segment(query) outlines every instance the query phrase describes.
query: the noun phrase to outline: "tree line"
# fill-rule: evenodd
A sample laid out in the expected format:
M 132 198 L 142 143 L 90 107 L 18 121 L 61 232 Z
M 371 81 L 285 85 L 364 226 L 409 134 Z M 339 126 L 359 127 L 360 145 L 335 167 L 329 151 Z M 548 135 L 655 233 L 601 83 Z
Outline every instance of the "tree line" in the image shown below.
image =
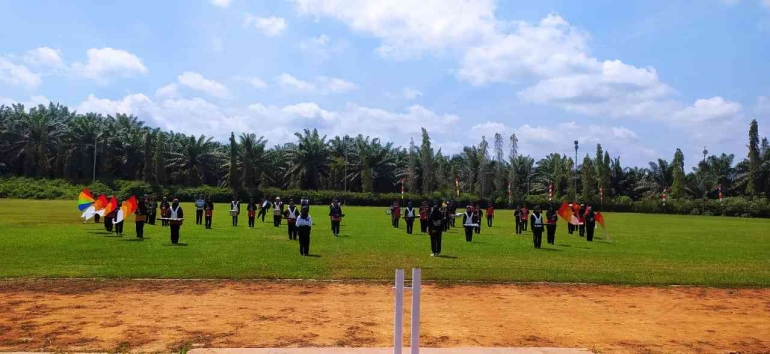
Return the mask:
M 619 156 L 613 156 L 598 143 L 595 154 L 585 154 L 581 161 L 574 161 L 572 157 L 552 153 L 539 160 L 519 153 L 516 134 L 506 137 L 496 133 L 489 142 L 484 136 L 477 145 L 467 146 L 460 153 L 450 154 L 434 149 L 428 131 L 423 128 L 419 144 L 412 140 L 408 147 L 396 147 L 393 143 L 362 135 L 329 138 L 309 129 L 295 133 L 296 141 L 269 147 L 266 139 L 253 133 L 231 134 L 228 142 L 220 142 L 204 135 L 196 136 L 149 127 L 136 116 L 123 114 L 105 115 L 94 113 L 80 114 L 63 105 L 51 103 L 27 109 L 22 105 L 0 106 L 0 175 L 63 179 L 74 182 L 97 180 L 140 180 L 154 185 L 207 186 L 227 187 L 234 191 L 250 193 L 269 188 L 389 193 L 404 191 L 415 194 L 453 196 L 458 185 L 461 192 L 487 199 L 518 202 L 531 195 L 546 195 L 551 188 L 555 200 L 577 199 L 587 202 L 598 202 L 600 189 L 605 198 L 624 196 L 634 200 L 656 199 L 665 191 L 670 198 L 716 198 L 720 188 L 724 196 L 770 196 L 770 146 L 766 137 L 759 140 L 757 120 L 750 123 L 747 156 L 737 161 L 733 154 L 710 155 L 690 171 L 685 171 L 683 153 L 677 148 L 672 160 L 660 159 L 650 162 L 648 167 L 623 167 Z

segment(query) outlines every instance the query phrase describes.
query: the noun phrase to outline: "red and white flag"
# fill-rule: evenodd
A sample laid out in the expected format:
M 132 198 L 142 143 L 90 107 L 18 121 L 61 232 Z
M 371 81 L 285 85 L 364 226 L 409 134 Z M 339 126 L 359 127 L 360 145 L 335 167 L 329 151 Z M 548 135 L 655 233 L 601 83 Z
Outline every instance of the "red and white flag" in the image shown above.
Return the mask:
M 548 194 L 549 202 L 552 201 L 553 195 L 553 183 L 549 184 L 549 189 Z

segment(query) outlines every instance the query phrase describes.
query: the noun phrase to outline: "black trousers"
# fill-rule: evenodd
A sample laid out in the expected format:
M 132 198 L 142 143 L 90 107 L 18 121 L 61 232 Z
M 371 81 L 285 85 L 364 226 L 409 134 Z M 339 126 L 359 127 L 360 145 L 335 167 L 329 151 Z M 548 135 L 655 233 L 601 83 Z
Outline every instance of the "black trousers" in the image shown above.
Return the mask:
M 488 227 L 492 227 L 493 221 L 493 217 L 487 216 L 487 223 Z
M 555 240 L 555 236 L 556 226 L 558 225 L 552 224 L 548 224 L 546 225 L 547 235 L 547 242 L 550 244 L 554 244 Z
M 583 224 L 579 225 L 579 235 L 580 237 L 584 237 L 585 235 L 586 227 L 584 222 Z
M 525 218 L 522 222 L 522 229 L 523 231 L 527 231 L 528 229 L 528 224 L 526 219 Z
M 124 220 L 115 224 L 115 233 L 119 235 L 122 235 L 123 233 Z
M 259 214 L 258 212 L 257 218 L 260 218 L 261 216 L 261 220 L 264 224 L 266 213 L 266 209 L 260 209 Z
M 427 232 L 427 228 L 428 224 L 427 220 L 424 220 L 420 219 L 420 229 L 422 233 L 426 233 Z
M 171 240 L 172 244 L 178 244 L 179 239 L 180 235 L 180 231 L 181 225 L 179 224 L 170 224 L 170 232 Z
M 595 228 L 595 223 L 588 223 L 588 221 L 585 225 L 586 231 L 586 235 L 587 241 L 592 241 L 593 239 Z
M 203 220 L 203 210 L 197 210 L 196 208 L 196 225 L 201 225 Z
M 307 226 L 302 226 L 297 228 L 298 230 L 299 241 L 300 253 L 302 255 L 309 255 L 310 235 L 311 228 Z
M 440 230 L 432 230 L 428 233 L 430 233 L 431 245 L 431 249 L 433 254 L 440 254 L 441 252 L 442 236 L 442 231 Z
M 156 214 L 153 212 L 149 214 L 148 217 L 149 220 L 148 220 L 151 225 L 154 225 L 156 220 Z
M 568 223 L 568 234 L 573 234 L 574 229 L 574 225 L 572 223 Z
M 212 225 L 212 216 L 205 216 L 205 228 L 207 229 L 211 229 Z
M 100 220 L 101 216 L 99 214 L 95 214 L 94 217 L 95 223 L 98 223 L 96 224 L 100 223 Z
M 479 225 L 475 228 L 475 233 L 478 234 L 480 234 L 481 226 L 482 224 L 480 219 L 475 222 Z
M 456 218 L 453 216 L 451 217 L 450 218 L 450 226 L 454 227 L 455 226 L 455 222 Z
M 162 226 L 167 226 L 169 225 L 169 221 L 167 220 L 161 220 L 162 222 Z M 164 217 L 163 215 L 160 216 Z
M 413 233 L 413 229 L 414 219 L 407 219 L 405 220 L 406 224 L 406 228 L 407 234 L 411 234 Z
M 522 234 L 523 228 L 523 222 L 519 220 L 518 220 L 515 222 L 516 226 L 516 234 Z
M 138 238 L 143 238 L 143 234 L 145 222 L 143 221 L 137 221 L 135 222 L 136 228 L 136 234 Z
M 541 248 L 542 238 L 543 229 L 541 228 L 533 228 L 532 232 L 533 234 L 533 240 L 534 246 L 537 250 Z
M 465 229 L 465 238 L 467 242 L 471 242 L 472 240 L 474 229 L 474 227 L 466 226 Z
M 104 219 L 104 223 L 106 231 L 111 232 L 112 232 L 113 228 L 112 218 L 110 217 L 105 217 Z
M 450 227 L 450 223 L 449 218 L 444 218 L 443 223 L 444 228 L 443 231 L 445 232 L 449 231 Z
M 248 219 L 248 226 L 251 228 L 253 228 L 255 223 L 255 217 L 251 216 L 249 216 Z
M 392 217 L 392 225 L 396 228 L 400 227 L 399 226 L 399 223 L 400 217 L 394 217 L 396 216 Z
M 281 216 L 275 215 L 274 216 L 273 220 L 274 226 L 275 227 L 279 227 L 281 223 Z
M 331 227 L 334 235 L 337 236 L 339 235 L 340 231 L 340 221 L 331 221 Z
M 296 225 L 294 223 L 288 222 L 288 235 L 290 240 L 297 240 L 298 236 L 298 233 Z
M 234 216 L 232 216 L 232 226 L 237 226 L 238 224 L 238 215 Z

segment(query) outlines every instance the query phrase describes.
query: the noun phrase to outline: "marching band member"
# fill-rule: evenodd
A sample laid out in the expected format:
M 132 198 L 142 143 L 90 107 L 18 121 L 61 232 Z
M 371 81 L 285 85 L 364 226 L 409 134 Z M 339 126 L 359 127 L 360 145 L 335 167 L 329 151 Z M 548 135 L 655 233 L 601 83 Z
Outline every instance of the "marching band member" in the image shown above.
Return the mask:
M 412 201 L 408 202 L 407 207 L 405 210 L 404 217 L 406 224 L 406 228 L 407 234 L 412 234 L 413 232 L 413 227 L 414 221 L 416 217 L 416 214 L 411 202 Z
M 202 194 L 199 194 L 199 195 L 195 202 L 196 210 L 196 225 L 201 225 L 203 222 L 203 214 L 205 205 L 205 201 Z
M 523 231 L 527 231 L 528 229 L 529 211 L 525 204 L 522 208 L 522 229 Z
M 521 209 L 519 205 L 517 205 L 514 211 L 514 215 L 516 230 L 516 234 L 521 234 L 522 232 L 523 227 L 522 223 L 523 223 L 522 213 Z
M 300 212 L 297 208 L 293 200 L 294 199 L 290 199 L 289 206 L 285 212 L 285 216 L 287 220 L 288 230 L 288 235 L 290 240 L 297 240 L 298 236 L 296 224 L 296 220 Z
M 148 220 L 151 225 L 155 225 L 156 218 L 158 206 L 158 204 L 155 200 L 154 196 L 150 195 L 148 201 L 146 205 L 148 212 Z
M 571 221 L 568 221 L 568 234 L 573 234 L 574 228 L 575 230 L 575 225 L 573 225 Z M 569 203 L 568 206 L 571 212 L 572 210 L 573 212 L 573 204 L 571 203 Z
M 466 207 L 466 211 L 463 215 L 463 225 L 465 230 L 465 234 L 466 242 L 471 242 L 472 240 L 474 230 L 475 226 L 474 223 L 475 219 L 475 213 L 473 212 L 473 208 L 470 204 Z
M 309 214 L 309 209 L 307 206 L 303 206 L 299 217 L 296 222 L 297 230 L 299 238 L 300 254 L 306 256 L 309 254 L 310 236 L 312 224 L 312 219 Z
M 487 208 L 486 213 L 487 223 L 488 227 L 492 227 L 494 215 L 494 206 L 492 201 L 490 201 Z
M 554 208 L 553 204 L 550 204 L 548 210 L 546 214 L 547 222 L 546 220 L 547 239 L 547 243 L 553 245 L 555 241 L 555 233 L 557 225 L 558 216 Z
M 262 198 L 261 208 L 259 212 L 258 217 L 261 217 L 261 220 L 264 224 L 265 220 L 266 214 L 268 210 L 271 206 L 271 204 L 268 198 Z
M 578 220 L 578 224 L 579 234 L 580 237 L 585 237 L 585 229 L 586 231 L 585 218 L 586 208 L 585 204 L 580 204 L 580 205 L 577 216 Z
M 207 229 L 211 229 L 212 227 L 212 220 L 213 216 L 214 204 L 212 201 L 210 196 L 207 196 L 206 200 L 205 213 L 205 228 Z
M 443 217 L 443 224 L 444 228 L 443 230 L 444 232 L 448 232 L 450 228 L 451 224 L 450 219 L 451 221 L 451 218 L 449 210 L 449 203 L 447 202 L 443 202 L 441 206 L 441 209 Z
M 449 201 L 448 204 L 448 209 L 450 216 L 450 220 L 449 218 L 450 223 L 449 227 L 453 227 L 455 226 L 455 222 L 457 209 L 457 202 L 453 201 Z
M 104 215 L 104 225 L 106 230 L 111 233 L 113 230 L 113 220 L 116 216 L 120 206 L 118 205 L 113 211 Z M 115 197 L 111 196 L 107 199 L 110 200 L 114 198 Z
M 166 196 L 164 196 L 161 203 L 160 204 L 162 226 L 168 226 L 169 222 L 167 218 L 169 217 L 169 209 L 170 205 Z
M 429 210 L 428 203 L 424 201 L 423 202 L 419 210 L 420 228 L 420 229 L 422 233 L 426 233 L 427 231 L 429 215 Z
M 249 198 L 251 199 L 247 205 L 248 227 L 253 230 L 254 226 L 256 213 L 256 209 L 259 207 L 254 202 L 253 198 Z
M 596 227 L 595 217 L 595 213 L 593 211 L 591 206 L 588 206 L 584 215 L 584 221 L 585 225 L 584 226 L 587 232 L 586 237 L 587 241 L 593 241 L 594 232 Z
M 180 235 L 180 229 L 183 221 L 184 215 L 183 210 L 179 204 L 179 200 L 175 198 L 172 203 L 169 209 L 168 214 L 169 221 L 171 242 L 175 245 L 178 244 L 179 239 Z
M 100 222 L 101 215 L 98 213 L 94 213 L 94 220 L 95 224 L 99 224 Z M 97 193 L 95 192 L 93 192 L 93 195 L 97 195 Z
M 124 220 L 122 220 L 114 225 L 116 235 L 123 237 L 122 236 L 123 232 Z M 113 220 L 117 217 L 117 213 L 120 209 L 122 206 L 122 200 L 118 200 L 117 205 L 117 207 L 110 213 L 112 214 L 111 219 Z M 124 219 L 126 217 L 128 216 L 124 216 Z
M 337 199 L 334 200 L 330 208 L 329 217 L 330 215 L 332 229 L 334 236 L 339 236 L 340 230 L 340 223 L 343 216 L 341 208 Z
M 542 238 L 543 229 L 544 229 L 543 215 L 541 215 L 541 211 L 539 206 L 535 206 L 533 215 L 531 216 L 530 221 L 532 227 L 533 239 L 534 246 L 537 250 L 541 248 Z
M 480 234 L 481 227 L 483 216 L 483 210 L 481 207 L 480 203 L 476 202 L 474 204 L 474 213 L 475 219 L 474 223 L 477 225 L 475 229 L 475 234 Z
M 232 218 L 232 226 L 236 227 L 238 223 L 238 219 L 240 212 L 240 202 L 238 199 L 237 195 L 233 194 L 233 200 L 231 201 L 231 205 L 230 214 Z
M 441 252 L 441 248 L 443 227 L 443 223 L 444 217 L 440 209 L 438 202 L 436 202 L 431 210 L 429 219 L 429 223 L 428 227 L 431 241 L 431 248 L 432 252 L 431 256 L 438 256 Z
M 281 197 L 276 197 L 275 201 L 273 204 L 273 215 L 274 227 L 278 227 L 281 225 L 281 221 L 283 212 L 284 205 L 280 198 Z
M 394 228 L 398 228 L 399 226 L 399 220 L 401 216 L 401 210 L 398 201 L 394 201 L 392 206 L 391 209 L 391 214 L 392 224 Z
M 147 217 L 148 212 L 147 205 L 149 201 L 149 196 L 145 195 L 143 200 L 137 204 L 137 209 L 135 212 L 135 218 L 136 234 L 137 238 L 143 239 L 143 233 L 144 227 Z

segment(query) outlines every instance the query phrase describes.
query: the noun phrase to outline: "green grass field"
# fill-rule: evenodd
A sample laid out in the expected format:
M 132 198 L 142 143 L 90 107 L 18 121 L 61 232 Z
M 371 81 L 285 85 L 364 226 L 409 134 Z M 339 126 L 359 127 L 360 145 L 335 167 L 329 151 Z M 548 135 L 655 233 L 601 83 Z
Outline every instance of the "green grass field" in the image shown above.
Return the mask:
M 714 217 L 631 214 L 605 214 L 612 240 L 605 240 L 603 230 L 597 230 L 598 239 L 591 243 L 576 235 L 568 235 L 564 222 L 558 225 L 555 247 L 545 244 L 541 250 L 533 249 L 530 232 L 520 236 L 514 235 L 512 212 L 500 210 L 492 228 L 483 227 L 472 243 L 465 243 L 463 230 L 457 227 L 444 235 L 442 258 L 430 257 L 429 236 L 418 233 L 406 235 L 404 222 L 398 230 L 391 227 L 385 208 L 347 207 L 340 238 L 331 236 L 326 206 L 313 206 L 315 224 L 312 235 L 310 253 L 318 257 L 300 257 L 297 242 L 288 240 L 285 227 L 275 228 L 269 223 L 257 222 L 257 229 L 247 229 L 247 217 L 242 213 L 239 228 L 231 227 L 226 205 L 217 205 L 212 231 L 194 224 L 194 208 L 191 203 L 183 204 L 188 218 L 182 228 L 181 241 L 186 246 L 170 246 L 168 227 L 146 225 L 144 242 L 135 238 L 133 216 L 126 224 L 123 238 L 107 234 L 102 225 L 81 223 L 75 201 L 0 200 L 0 277 L 201 278 L 391 279 L 395 268 L 421 267 L 425 279 L 457 281 L 538 281 L 631 284 L 690 284 L 714 286 L 770 286 L 770 220 Z

